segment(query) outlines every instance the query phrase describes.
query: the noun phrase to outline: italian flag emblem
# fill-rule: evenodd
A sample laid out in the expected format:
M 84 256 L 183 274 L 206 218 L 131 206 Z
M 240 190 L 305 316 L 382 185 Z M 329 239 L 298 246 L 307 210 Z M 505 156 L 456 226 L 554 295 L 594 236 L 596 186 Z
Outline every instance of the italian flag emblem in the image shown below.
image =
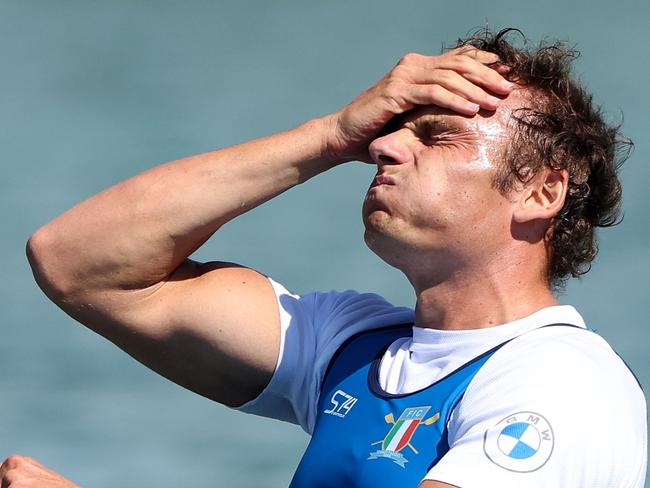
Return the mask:
M 407 446 L 416 454 L 419 452 L 410 443 L 415 432 L 420 425 L 431 425 L 439 419 L 440 414 L 438 413 L 424 420 L 431 406 L 424 406 L 420 407 L 411 407 L 404 410 L 397 421 L 395 421 L 392 413 L 387 415 L 385 419 L 387 423 L 392 424 L 392 427 L 384 439 L 370 445 L 381 444 L 381 449 L 371 453 L 368 459 L 389 458 L 403 468 L 408 460 L 399 452 Z

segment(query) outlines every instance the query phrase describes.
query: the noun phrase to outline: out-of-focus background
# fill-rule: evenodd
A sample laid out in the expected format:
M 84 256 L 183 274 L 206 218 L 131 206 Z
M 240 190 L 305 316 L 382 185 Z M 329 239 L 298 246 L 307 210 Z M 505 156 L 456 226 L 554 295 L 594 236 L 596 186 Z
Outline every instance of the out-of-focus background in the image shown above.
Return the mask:
M 568 40 L 584 52 L 576 70 L 614 121 L 624 116 L 624 130 L 636 143 L 636 151 L 622 172 L 625 190 L 625 220 L 619 227 L 602 233 L 600 257 L 587 277 L 570 285 L 560 300 L 577 305 L 592 327 L 600 331 L 636 371 L 642 383 L 650 385 L 648 314 L 650 301 L 649 156 L 650 69 L 647 46 L 650 5 L 647 0 L 526 2 L 507 0 L 484 2 L 352 0 L 203 1 L 135 0 L 90 1 L 0 0 L 0 202 L 3 217 L 0 244 L 0 325 L 0 458 L 16 452 L 32 455 L 87 487 L 132 487 L 287 486 L 308 438 L 297 427 L 235 413 L 167 382 L 67 317 L 44 297 L 34 283 L 24 255 L 24 243 L 34 230 L 82 199 L 155 164 L 282 130 L 341 107 L 380 77 L 407 51 L 434 53 L 476 27 L 519 27 L 533 42 L 547 36 Z M 397 304 L 413 305 L 412 291 L 399 273 L 388 268 L 364 247 L 359 208 L 374 168 L 351 163 L 291 191 L 225 227 L 196 254 L 197 259 L 226 259 L 261 269 L 297 292 L 352 288 L 379 292 Z

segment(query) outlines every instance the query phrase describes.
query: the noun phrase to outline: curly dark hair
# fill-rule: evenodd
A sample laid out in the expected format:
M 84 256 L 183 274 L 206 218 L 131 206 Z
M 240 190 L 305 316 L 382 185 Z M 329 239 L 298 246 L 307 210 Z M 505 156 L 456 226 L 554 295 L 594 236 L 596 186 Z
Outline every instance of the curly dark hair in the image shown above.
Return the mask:
M 549 261 L 547 281 L 556 289 L 561 289 L 569 276 L 577 277 L 589 271 L 598 250 L 595 228 L 613 226 L 620 222 L 622 190 L 618 172 L 633 147 L 632 142 L 620 134 L 620 125 L 609 124 L 605 121 L 601 108 L 593 103 L 592 97 L 571 74 L 571 63 L 580 55 L 574 48 L 561 41 L 543 42 L 533 48 L 528 47 L 526 39 L 518 29 L 504 29 L 497 33 L 484 28 L 465 39 L 459 39 L 456 47 L 469 46 L 497 54 L 502 64 L 511 68 L 505 77 L 527 89 L 526 106 L 514 111 L 513 116 L 517 123 L 514 137 L 504 152 L 504 163 L 495 176 L 494 186 L 504 193 L 513 188 L 517 182 L 527 183 L 545 166 L 557 170 L 567 169 L 569 176 L 569 185 L 565 203 L 561 211 L 555 217 L 546 239 Z M 520 37 L 523 47 L 517 47 L 509 40 L 515 33 Z

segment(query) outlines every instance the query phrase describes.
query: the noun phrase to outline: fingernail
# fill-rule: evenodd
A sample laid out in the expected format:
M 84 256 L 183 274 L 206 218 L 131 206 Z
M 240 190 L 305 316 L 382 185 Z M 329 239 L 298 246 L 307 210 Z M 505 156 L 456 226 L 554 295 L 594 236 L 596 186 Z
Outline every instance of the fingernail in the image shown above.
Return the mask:
M 515 84 L 506 80 L 504 80 L 501 84 L 504 89 L 512 90 L 515 86 Z
M 480 108 L 481 107 L 477 104 L 473 103 L 469 103 L 468 106 L 468 108 L 474 112 L 478 112 Z
M 488 101 L 493 105 L 497 106 L 501 101 L 502 100 L 498 98 L 493 96 L 488 95 L 487 98 Z

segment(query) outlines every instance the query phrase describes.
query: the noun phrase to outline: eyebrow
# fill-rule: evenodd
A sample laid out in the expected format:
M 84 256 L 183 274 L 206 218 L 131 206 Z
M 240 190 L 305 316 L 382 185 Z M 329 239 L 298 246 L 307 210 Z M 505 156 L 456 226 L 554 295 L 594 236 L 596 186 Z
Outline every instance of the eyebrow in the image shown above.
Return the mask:
M 410 111 L 393 117 L 384 127 L 380 132 L 379 136 L 385 135 L 393 132 L 402 127 L 410 127 L 417 131 L 422 132 L 457 131 L 464 129 L 452 120 L 441 118 L 441 115 L 428 114 L 424 114 L 414 119 L 408 120 Z
M 444 134 L 455 133 L 466 131 L 467 127 L 452 119 L 442 117 L 436 114 L 425 114 L 420 117 L 408 121 L 404 123 L 404 127 L 410 128 L 421 137 L 425 137 L 436 136 Z
M 431 132 L 443 130 L 452 130 L 456 131 L 462 129 L 458 124 L 451 121 L 434 116 L 425 116 L 410 122 L 415 126 L 416 129 L 421 130 L 428 132 Z

